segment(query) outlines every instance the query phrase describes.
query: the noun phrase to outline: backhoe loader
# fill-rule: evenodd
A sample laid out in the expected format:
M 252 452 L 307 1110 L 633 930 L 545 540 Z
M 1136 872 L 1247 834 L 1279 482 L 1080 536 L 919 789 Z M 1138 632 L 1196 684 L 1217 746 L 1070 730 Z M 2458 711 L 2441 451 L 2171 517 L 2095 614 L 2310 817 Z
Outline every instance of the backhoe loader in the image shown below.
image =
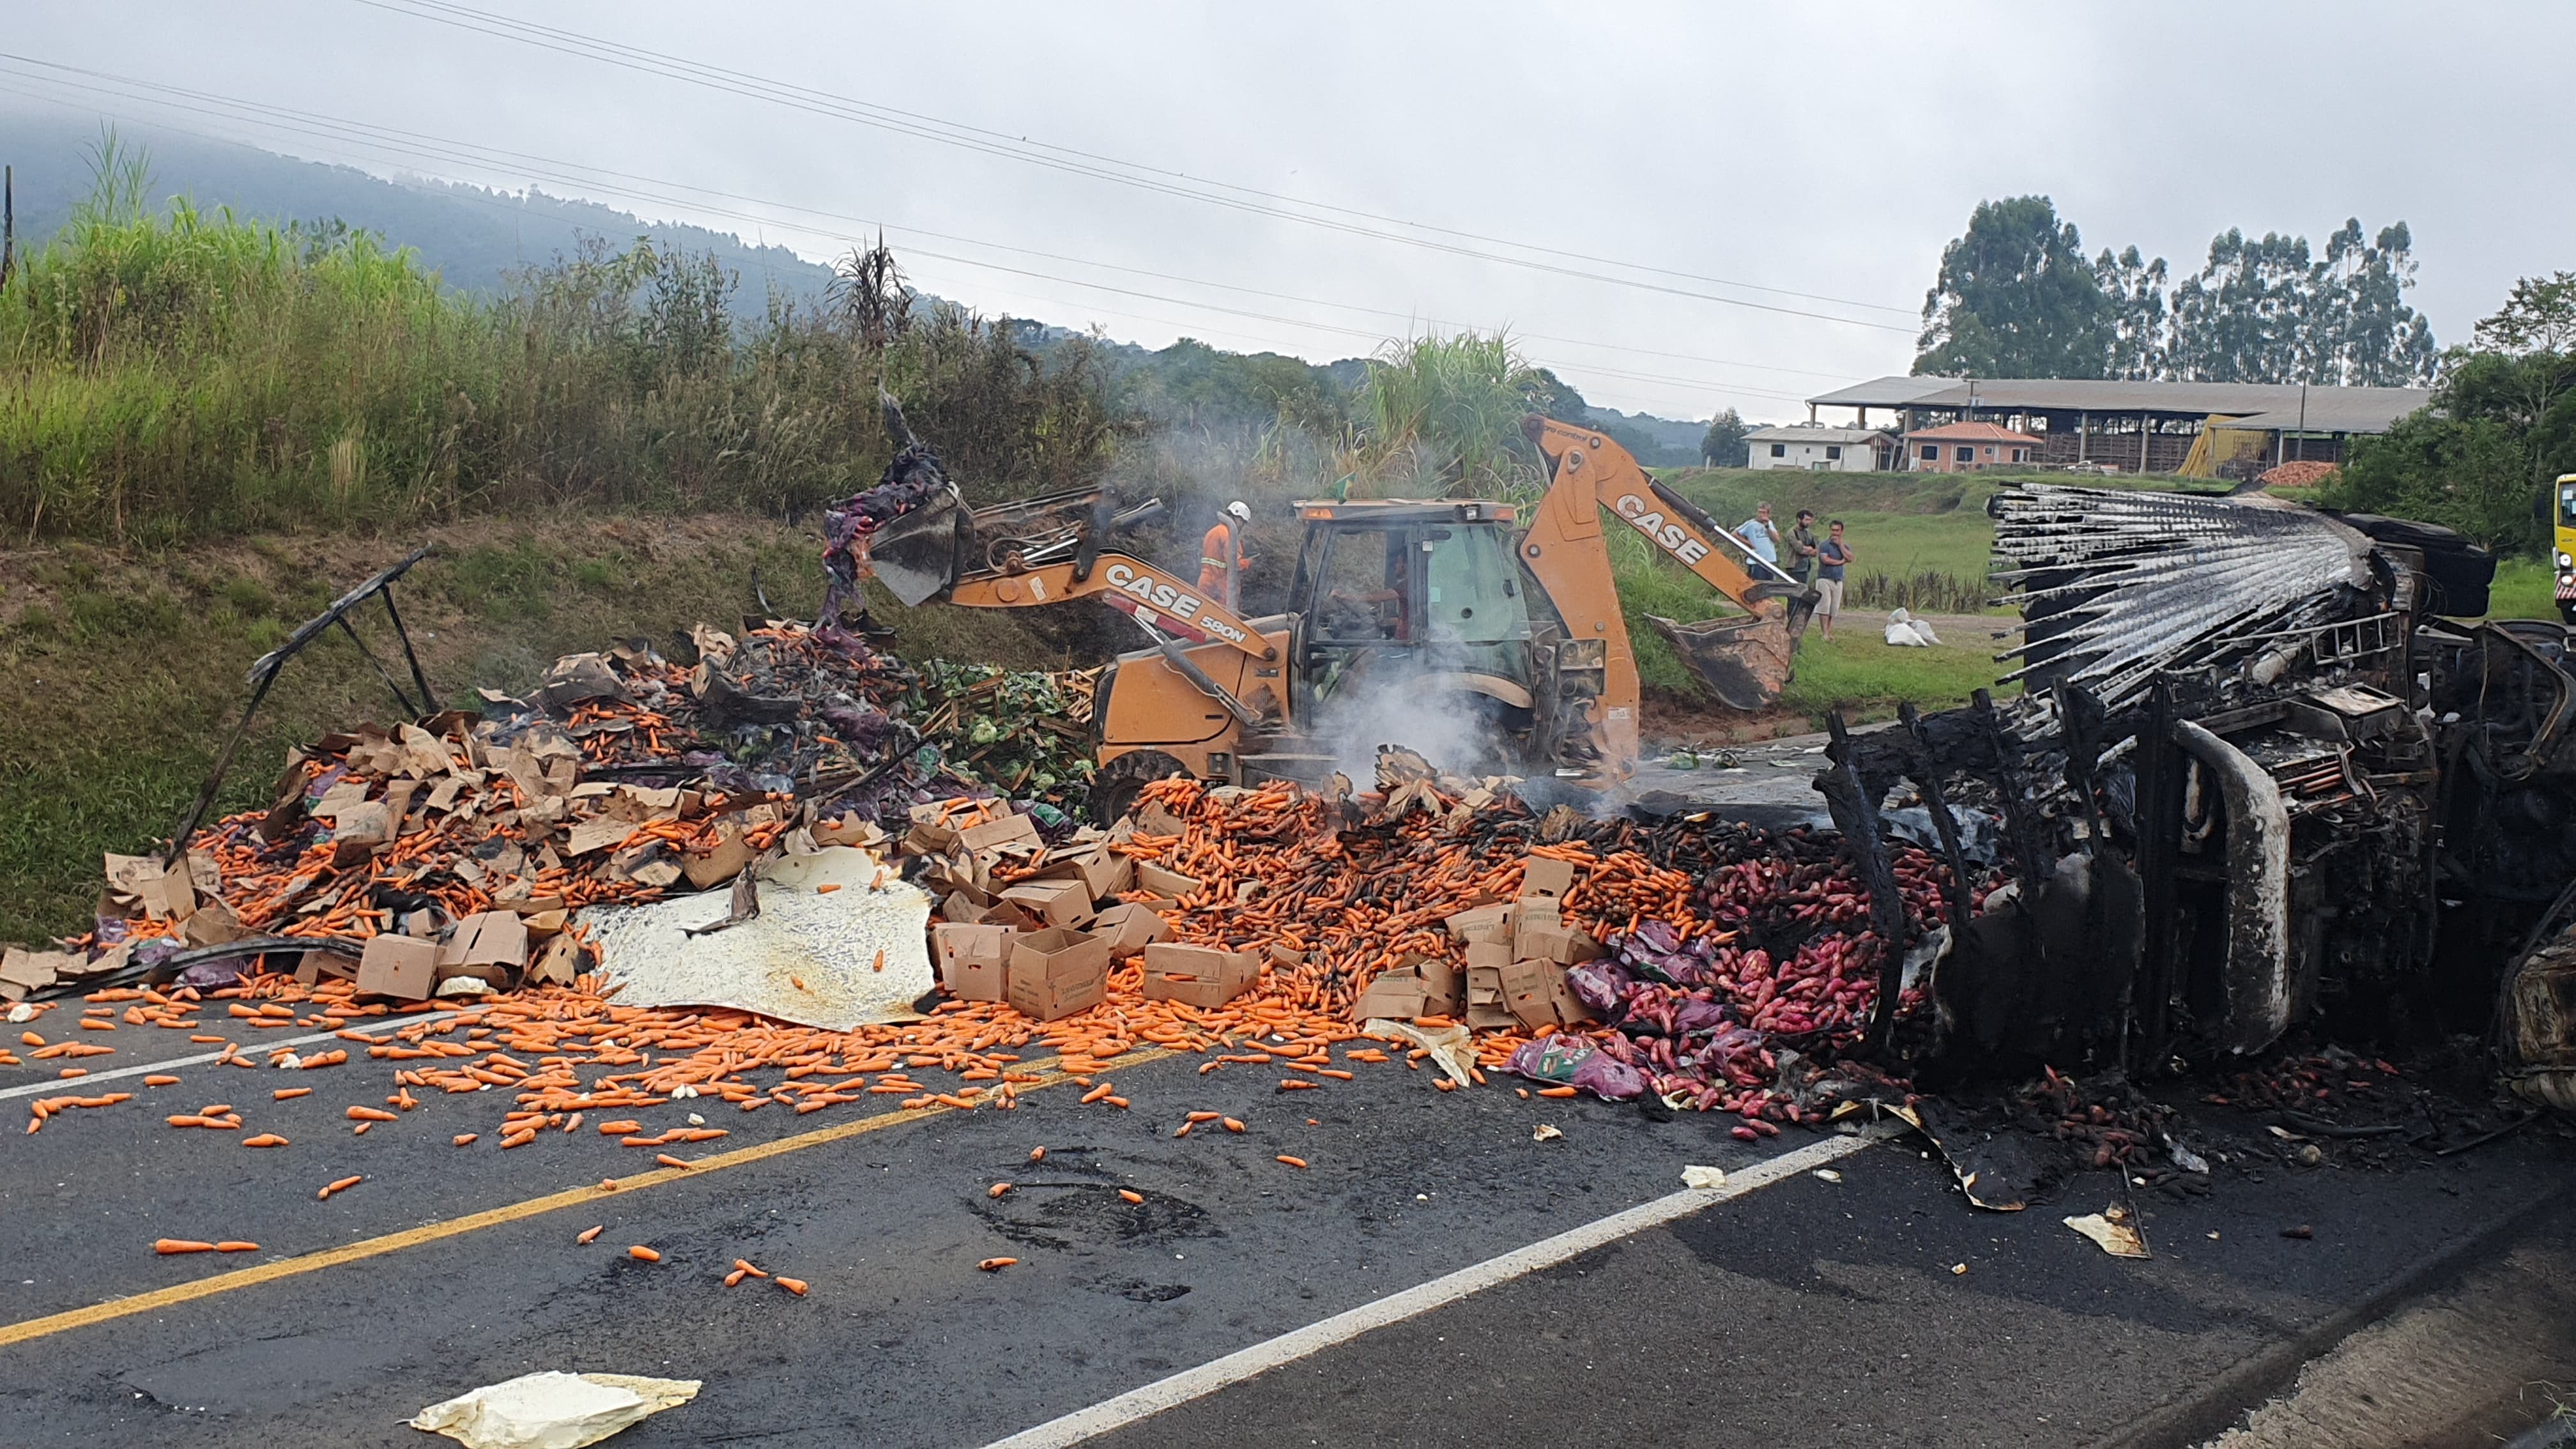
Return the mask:
M 1111 545 L 1113 530 L 1160 509 L 1153 501 L 1120 511 L 1104 492 L 1076 492 L 973 511 L 943 471 L 922 501 L 826 556 L 839 578 L 873 574 L 907 607 L 938 600 L 970 608 L 1025 608 L 1093 597 L 1134 617 L 1157 643 L 1122 655 L 1096 688 L 1093 725 L 1101 764 L 1092 803 L 1103 819 L 1122 813 L 1145 782 L 1177 772 L 1238 785 L 1280 776 L 1321 783 L 1377 730 L 1399 745 L 1411 724 L 1473 741 L 1466 758 L 1437 760 L 1450 770 L 1558 777 L 1603 786 L 1632 774 L 1638 755 L 1639 679 L 1601 525 L 1604 509 L 1742 608 L 1743 616 L 1688 625 L 1649 616 L 1693 672 L 1727 706 L 1750 710 L 1771 704 L 1791 675 L 1794 648 L 1813 604 L 1813 592 L 1750 552 L 1739 538 L 1642 470 L 1621 445 L 1599 433 L 1533 415 L 1523 429 L 1549 465 L 1550 485 L 1526 516 L 1512 503 L 1460 499 L 1297 502 L 1304 533 L 1287 612 L 1244 619 L 1179 576 Z M 897 463 L 915 497 L 936 460 L 907 433 L 890 405 L 888 427 L 910 445 Z

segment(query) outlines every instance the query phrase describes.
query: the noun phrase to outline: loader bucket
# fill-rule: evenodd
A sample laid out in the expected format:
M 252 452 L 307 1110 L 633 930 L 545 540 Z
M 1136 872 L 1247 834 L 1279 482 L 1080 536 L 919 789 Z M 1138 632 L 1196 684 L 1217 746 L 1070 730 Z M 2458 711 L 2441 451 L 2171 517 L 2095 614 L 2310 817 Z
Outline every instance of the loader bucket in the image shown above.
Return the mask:
M 1783 687 L 1793 678 L 1794 647 L 1813 608 L 1813 597 L 1791 597 L 1780 610 L 1766 606 L 1762 615 L 1685 624 L 1649 614 L 1646 621 L 1673 646 L 1686 668 L 1727 707 L 1749 711 L 1763 709 L 1775 704 Z
M 971 542 L 971 517 L 953 484 L 934 499 L 880 526 L 866 537 L 868 568 L 904 606 L 915 607 L 938 595 L 955 581 Z

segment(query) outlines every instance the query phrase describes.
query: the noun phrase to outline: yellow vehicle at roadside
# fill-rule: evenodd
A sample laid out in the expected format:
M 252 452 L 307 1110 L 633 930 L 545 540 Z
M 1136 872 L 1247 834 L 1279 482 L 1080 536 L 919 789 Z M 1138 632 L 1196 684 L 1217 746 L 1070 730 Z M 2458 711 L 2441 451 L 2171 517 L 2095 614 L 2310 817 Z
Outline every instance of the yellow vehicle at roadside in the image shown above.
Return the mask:
M 2553 549 L 2555 571 L 2555 600 L 2563 622 L 2576 625 L 2576 473 L 2559 475 L 2554 484 L 2555 502 Z

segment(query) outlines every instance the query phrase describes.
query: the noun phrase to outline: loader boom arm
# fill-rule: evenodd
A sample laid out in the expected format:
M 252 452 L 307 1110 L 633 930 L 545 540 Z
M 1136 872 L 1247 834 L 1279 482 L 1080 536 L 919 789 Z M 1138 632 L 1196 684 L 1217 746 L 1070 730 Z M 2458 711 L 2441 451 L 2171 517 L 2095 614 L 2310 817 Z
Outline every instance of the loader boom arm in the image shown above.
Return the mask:
M 1741 539 L 1701 509 L 1647 474 L 1626 449 L 1607 436 L 1552 420 L 1540 419 L 1534 441 L 1555 467 L 1554 483 L 1540 507 L 1544 515 L 1560 504 L 1565 511 L 1589 514 L 1604 506 L 1658 548 L 1749 613 L 1760 613 L 1763 602 L 1802 591 L 1796 581 L 1776 566 L 1760 559 Z M 1566 467 L 1568 457 L 1584 460 Z
M 1257 660 L 1271 661 L 1276 652 L 1257 629 L 1220 603 L 1203 598 L 1195 586 L 1131 555 L 1104 548 L 1085 566 L 1071 559 L 1013 571 L 974 572 L 958 579 L 947 593 L 949 603 L 976 608 L 1020 608 L 1048 606 L 1079 598 L 1094 598 L 1126 613 L 1159 632 L 1192 642 L 1226 644 Z
M 1758 556 L 1699 508 L 1647 475 L 1625 448 L 1604 434 L 1533 415 L 1524 421 L 1524 432 L 1550 464 L 1551 482 L 1522 541 L 1522 561 L 1556 604 L 1572 640 L 1598 640 L 1603 651 L 1603 690 L 1592 724 L 1612 758 L 1633 759 L 1637 750 L 1638 674 L 1600 520 L 1604 508 L 1746 612 L 1744 618 L 1684 625 L 1649 615 L 1647 621 L 1673 645 L 1680 660 L 1722 703 L 1749 711 L 1771 706 L 1792 674 L 1795 649 L 1812 597 L 1804 586 Z

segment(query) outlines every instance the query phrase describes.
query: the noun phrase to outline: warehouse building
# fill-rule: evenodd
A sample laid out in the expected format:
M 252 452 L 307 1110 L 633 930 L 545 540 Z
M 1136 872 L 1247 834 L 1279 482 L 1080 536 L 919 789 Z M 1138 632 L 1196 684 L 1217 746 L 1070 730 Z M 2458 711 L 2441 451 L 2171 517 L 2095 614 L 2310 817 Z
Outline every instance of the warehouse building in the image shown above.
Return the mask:
M 2030 436 L 2034 464 L 2221 477 L 2248 476 L 2286 461 L 2342 462 L 2353 436 L 2384 433 L 2396 420 L 2430 402 L 2431 389 L 2045 379 L 1968 379 L 1904 376 L 1879 379 L 1808 399 L 1811 422 L 1822 408 L 1852 409 L 1855 427 L 1869 429 L 1873 410 L 1897 422 L 1907 435 L 1955 423 L 1987 423 Z

